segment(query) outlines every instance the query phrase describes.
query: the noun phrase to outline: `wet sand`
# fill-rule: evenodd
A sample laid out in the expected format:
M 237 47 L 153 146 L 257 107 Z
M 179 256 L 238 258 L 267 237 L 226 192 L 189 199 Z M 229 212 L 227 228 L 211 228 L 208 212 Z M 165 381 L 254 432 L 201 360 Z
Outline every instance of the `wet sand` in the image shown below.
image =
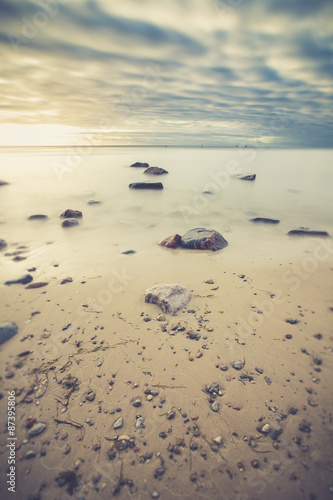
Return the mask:
M 270 249 L 252 249 L 240 262 L 231 245 L 220 252 L 170 250 L 155 246 L 147 253 L 123 256 L 118 269 L 84 269 L 66 264 L 65 255 L 52 255 L 51 244 L 45 251 L 51 253 L 32 274 L 35 281 L 48 281 L 48 286 L 38 289 L 25 289 L 23 285 L 1 286 L 2 321 L 15 321 L 19 328 L 18 334 L 1 346 L 1 411 L 3 426 L 1 437 L 1 467 L 3 475 L 8 457 L 6 419 L 7 391 L 16 391 L 16 496 L 20 498 L 62 499 L 73 498 L 107 499 L 119 490 L 118 498 L 150 498 L 155 489 L 161 498 L 226 499 L 327 499 L 332 485 L 332 363 L 333 249 L 330 239 L 287 239 L 279 260 Z M 192 298 L 187 307 L 174 316 L 165 315 L 165 320 L 157 321 L 161 311 L 157 306 L 144 303 L 144 291 L 154 283 L 179 283 L 191 290 Z M 41 258 L 27 251 L 27 260 L 15 263 L 2 250 L 1 259 L 17 277 Z M 46 429 L 39 435 L 28 438 L 27 418 L 46 423 Z M 219 411 L 212 411 L 212 400 L 203 388 L 218 383 L 222 396 L 216 395 Z M 59 487 L 56 479 L 64 471 L 74 471 L 73 481 Z M 261 431 L 265 424 L 283 431 L 274 439 Z M 3 476 L 1 482 L 1 498 L 12 498 L 13 494 L 7 490 Z M 114 430 L 113 425 L 120 416 L 124 419 L 122 429 Z M 137 415 L 143 416 L 144 428 L 136 429 Z M 236 370 L 231 364 L 238 360 L 243 368 Z M 35 458 L 25 458 L 30 449 L 36 453 Z M 69 275 L 74 282 L 59 285 Z M 198 333 L 200 339 L 190 339 L 190 333 Z M 21 244 L 17 242 L 5 250 L 10 251 Z M 285 319 L 297 319 L 299 323 L 289 324 Z M 124 435 L 122 444 L 114 438 Z M 132 407 L 137 398 L 141 407 Z

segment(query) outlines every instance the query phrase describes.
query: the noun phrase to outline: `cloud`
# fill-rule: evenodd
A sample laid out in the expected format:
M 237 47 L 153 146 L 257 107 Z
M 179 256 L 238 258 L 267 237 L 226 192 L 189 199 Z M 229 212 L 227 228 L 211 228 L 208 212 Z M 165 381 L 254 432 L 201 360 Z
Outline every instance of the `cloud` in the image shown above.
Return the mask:
M 105 142 L 116 139 L 122 143 L 164 144 L 167 139 L 177 144 L 192 143 L 232 145 L 239 142 L 255 143 L 265 137 L 274 146 L 331 146 L 332 126 L 331 108 L 333 93 L 331 87 L 333 68 L 333 33 L 328 14 L 333 10 L 329 2 L 275 0 L 238 2 L 226 12 L 216 8 L 216 2 L 194 0 L 126 1 L 112 4 L 104 0 L 75 1 L 53 0 L 54 11 L 48 10 L 45 3 L 28 0 L 2 0 L 0 28 L 0 47 L 2 51 L 0 90 L 3 97 L 0 106 L 2 123 L 65 125 L 82 131 L 78 138 L 100 128 L 102 123 L 109 122 L 114 135 L 104 135 Z M 274 121 L 280 120 L 280 126 L 271 127 Z

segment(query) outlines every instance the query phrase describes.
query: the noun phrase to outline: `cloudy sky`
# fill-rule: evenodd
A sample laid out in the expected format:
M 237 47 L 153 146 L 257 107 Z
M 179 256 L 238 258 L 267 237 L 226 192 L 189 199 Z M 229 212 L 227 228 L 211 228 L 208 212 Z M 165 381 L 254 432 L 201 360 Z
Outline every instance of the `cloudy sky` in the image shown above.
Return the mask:
M 191 145 L 231 146 L 238 145 L 281 147 L 333 147 L 333 120 L 332 115 L 333 93 L 333 0 L 97 0 L 0 0 L 0 145 L 29 144 Z

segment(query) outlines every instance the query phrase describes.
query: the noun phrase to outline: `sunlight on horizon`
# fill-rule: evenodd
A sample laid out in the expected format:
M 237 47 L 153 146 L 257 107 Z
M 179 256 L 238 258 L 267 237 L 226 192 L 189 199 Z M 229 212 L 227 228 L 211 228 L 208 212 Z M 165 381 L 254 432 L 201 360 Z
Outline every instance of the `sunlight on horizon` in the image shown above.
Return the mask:
M 84 138 L 78 134 L 82 134 L 82 129 L 71 126 L 44 124 L 33 124 L 29 125 L 25 124 L 17 124 L 12 123 L 8 124 L 0 124 L 0 146 L 67 146 L 84 142 Z

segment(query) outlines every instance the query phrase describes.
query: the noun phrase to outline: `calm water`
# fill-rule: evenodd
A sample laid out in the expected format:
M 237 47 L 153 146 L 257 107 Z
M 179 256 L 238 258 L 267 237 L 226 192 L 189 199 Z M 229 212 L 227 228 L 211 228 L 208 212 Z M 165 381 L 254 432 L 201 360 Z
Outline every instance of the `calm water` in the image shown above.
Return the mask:
M 0 178 L 11 184 L 0 188 L 0 236 L 10 244 L 17 243 L 29 246 L 29 266 L 47 262 L 61 261 L 70 269 L 83 265 L 92 267 L 98 271 L 99 266 L 112 265 L 122 259 L 137 258 L 137 264 L 144 265 L 144 256 L 150 260 L 169 251 L 155 245 L 158 240 L 177 232 L 181 234 L 194 227 L 204 227 L 219 230 L 229 242 L 229 248 L 216 255 L 242 258 L 262 252 L 266 255 L 284 254 L 286 259 L 293 242 L 285 235 L 288 230 L 301 226 L 326 230 L 333 234 L 332 208 L 333 150 L 275 150 L 168 148 L 112 148 L 104 147 L 78 151 L 74 148 L 25 149 L 0 153 Z M 83 220 L 78 228 L 66 230 L 61 228 L 59 216 L 67 207 L 83 211 Z M 135 191 L 128 188 L 130 182 L 149 179 L 163 181 L 164 191 Z M 143 170 L 128 167 L 136 161 L 142 161 L 165 168 L 170 174 L 158 177 L 143 175 Z M 15 263 L 1 259 L 2 273 L 13 276 L 13 270 L 26 270 L 27 262 Z M 255 225 L 248 220 L 255 215 L 281 219 L 278 226 Z M 256 182 L 244 181 L 228 177 L 231 170 L 257 173 Z M 26 217 L 38 213 L 49 215 L 48 221 L 28 221 Z M 121 255 L 121 251 L 134 248 L 139 254 L 130 257 Z M 89 199 L 102 201 L 100 205 L 87 205 Z

